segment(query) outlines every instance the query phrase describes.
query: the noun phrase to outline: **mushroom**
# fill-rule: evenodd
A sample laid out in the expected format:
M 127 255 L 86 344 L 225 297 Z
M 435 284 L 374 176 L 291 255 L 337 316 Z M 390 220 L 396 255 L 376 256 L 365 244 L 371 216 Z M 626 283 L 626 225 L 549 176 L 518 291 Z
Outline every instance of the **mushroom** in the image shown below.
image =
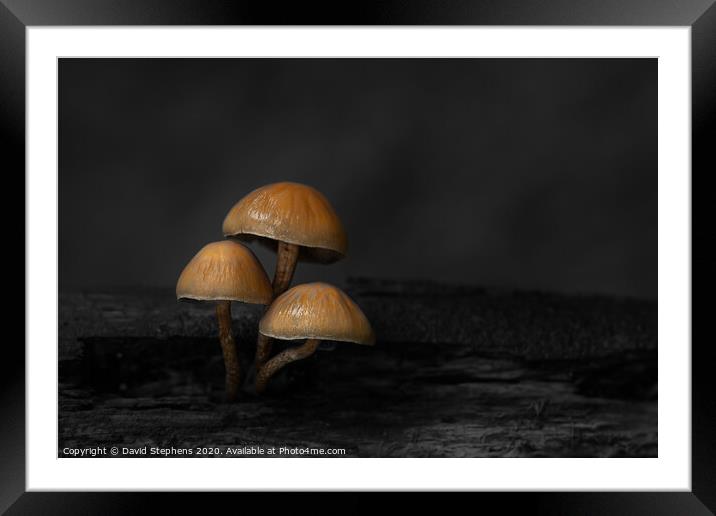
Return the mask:
M 340 341 L 368 345 L 374 344 L 375 338 L 370 324 L 363 312 L 343 291 L 329 284 L 317 282 L 295 286 L 274 300 L 260 322 L 259 330 L 262 335 L 278 339 L 287 340 L 307 339 L 302 345 L 286 349 L 269 360 L 258 370 L 256 381 L 256 391 L 261 394 L 265 389 L 270 378 L 279 370 L 291 362 L 309 357 L 315 352 L 322 340 Z
M 265 305 L 271 302 L 272 294 L 268 276 L 254 254 L 246 247 L 235 241 L 226 240 L 207 244 L 195 255 L 182 271 L 176 286 L 177 300 L 215 301 L 220 343 L 222 348 L 226 372 L 226 394 L 228 402 L 236 399 L 240 383 L 240 366 L 235 342 L 232 334 L 231 301 Z
M 322 263 L 332 263 L 344 257 L 347 250 L 347 238 L 341 222 L 327 199 L 314 188 L 294 182 L 281 182 L 261 187 L 251 192 L 233 206 L 223 221 L 223 233 L 225 237 L 232 237 L 247 241 L 257 240 L 277 252 L 277 260 L 273 283 L 273 294 L 274 298 L 285 292 L 291 283 L 298 260 Z M 259 334 L 256 355 L 256 372 L 268 360 L 271 350 L 271 338 Z

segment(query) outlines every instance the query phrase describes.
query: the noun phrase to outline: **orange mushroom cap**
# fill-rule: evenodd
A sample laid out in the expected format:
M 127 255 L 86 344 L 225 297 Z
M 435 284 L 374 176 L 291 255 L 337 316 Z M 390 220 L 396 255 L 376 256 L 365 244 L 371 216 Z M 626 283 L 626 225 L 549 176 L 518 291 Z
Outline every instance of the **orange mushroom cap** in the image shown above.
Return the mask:
M 304 260 L 331 263 L 344 257 L 347 250 L 347 238 L 341 222 L 328 200 L 316 189 L 302 184 L 290 182 L 280 182 L 261 187 L 251 192 L 235 204 L 224 219 L 223 226 L 223 235 L 249 241 L 258 237 L 261 242 L 275 248 L 276 240 L 301 246 L 299 258 Z
M 362 311 L 343 291 L 329 284 L 318 282 L 299 285 L 290 289 L 274 300 L 259 324 L 260 333 L 273 338 L 286 340 L 305 339 L 313 339 L 341 341 L 370 345 L 374 344 L 375 338 L 371 325 Z
M 236 301 L 257 304 L 267 304 L 271 302 L 272 288 L 266 272 L 250 249 L 235 241 L 227 240 L 207 244 L 195 255 L 182 271 L 176 286 L 176 299 L 210 300 L 217 301 L 221 300 Z

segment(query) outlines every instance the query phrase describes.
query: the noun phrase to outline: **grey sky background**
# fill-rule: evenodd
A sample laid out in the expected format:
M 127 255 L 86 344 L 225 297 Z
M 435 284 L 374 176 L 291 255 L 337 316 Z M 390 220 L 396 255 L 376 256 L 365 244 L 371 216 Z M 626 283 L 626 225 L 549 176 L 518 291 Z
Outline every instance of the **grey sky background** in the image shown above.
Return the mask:
M 637 59 L 293 59 L 176 59 L 64 59 L 60 61 L 59 246 L 60 290 L 140 286 L 173 286 L 183 266 L 204 243 L 221 238 L 221 222 L 232 205 L 252 189 L 273 181 L 290 180 L 312 185 L 328 196 L 344 223 L 349 237 L 349 258 L 331 266 L 300 264 L 295 281 L 325 280 L 340 283 L 349 275 L 581 293 L 598 293 L 657 298 L 657 60 Z M 255 246 L 254 250 L 272 275 L 274 255 Z

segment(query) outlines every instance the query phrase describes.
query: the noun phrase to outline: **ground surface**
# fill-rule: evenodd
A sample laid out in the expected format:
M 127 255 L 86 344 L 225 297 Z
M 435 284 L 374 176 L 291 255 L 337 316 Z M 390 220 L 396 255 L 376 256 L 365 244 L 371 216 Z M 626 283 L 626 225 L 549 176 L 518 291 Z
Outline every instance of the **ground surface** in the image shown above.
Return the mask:
M 190 448 L 217 446 L 225 457 L 227 446 L 243 454 L 249 447 L 344 448 L 348 457 L 456 457 L 657 456 L 657 307 L 655 302 L 498 291 L 417 283 L 353 280 L 345 287 L 371 319 L 378 338 L 375 348 L 339 343 L 285 369 L 274 379 L 265 395 L 257 398 L 247 382 L 241 399 L 235 404 L 222 403 L 223 367 L 212 306 L 176 302 L 171 290 L 130 290 L 107 293 L 66 293 L 60 295 L 60 329 L 59 448 L 96 446 Z M 245 368 L 251 362 L 260 307 L 233 304 L 234 328 Z

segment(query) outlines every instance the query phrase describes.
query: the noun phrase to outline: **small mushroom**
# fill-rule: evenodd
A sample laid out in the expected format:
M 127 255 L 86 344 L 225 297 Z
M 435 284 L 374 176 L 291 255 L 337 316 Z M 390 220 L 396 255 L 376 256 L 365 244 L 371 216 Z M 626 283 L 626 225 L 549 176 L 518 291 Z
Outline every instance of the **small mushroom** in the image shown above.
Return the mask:
M 271 302 L 272 292 L 267 274 L 251 250 L 237 242 L 227 240 L 207 244 L 196 254 L 183 270 L 176 285 L 177 300 L 215 301 L 220 340 L 226 371 L 226 394 L 228 402 L 236 399 L 240 383 L 240 366 L 235 342 L 232 334 L 231 301 L 265 305 Z
M 223 221 L 223 233 L 225 237 L 231 237 L 246 241 L 257 240 L 277 252 L 277 260 L 273 283 L 273 294 L 274 298 L 285 292 L 291 283 L 298 260 L 322 263 L 332 263 L 344 257 L 347 250 L 347 238 L 341 222 L 327 199 L 316 189 L 302 184 L 290 182 L 281 182 L 264 186 L 251 192 L 233 206 Z M 257 342 L 256 367 L 257 372 L 270 356 L 271 348 L 271 339 L 260 334 Z
M 299 285 L 290 289 L 274 300 L 261 320 L 259 327 L 260 333 L 269 337 L 285 340 L 306 339 L 304 344 L 284 350 L 266 362 L 257 373 L 256 384 L 257 394 L 264 391 L 270 378 L 279 370 L 291 362 L 309 357 L 315 352 L 322 340 L 350 342 L 358 344 L 372 345 L 375 341 L 374 333 L 369 322 L 363 312 L 343 291 L 329 284 L 317 282 Z

